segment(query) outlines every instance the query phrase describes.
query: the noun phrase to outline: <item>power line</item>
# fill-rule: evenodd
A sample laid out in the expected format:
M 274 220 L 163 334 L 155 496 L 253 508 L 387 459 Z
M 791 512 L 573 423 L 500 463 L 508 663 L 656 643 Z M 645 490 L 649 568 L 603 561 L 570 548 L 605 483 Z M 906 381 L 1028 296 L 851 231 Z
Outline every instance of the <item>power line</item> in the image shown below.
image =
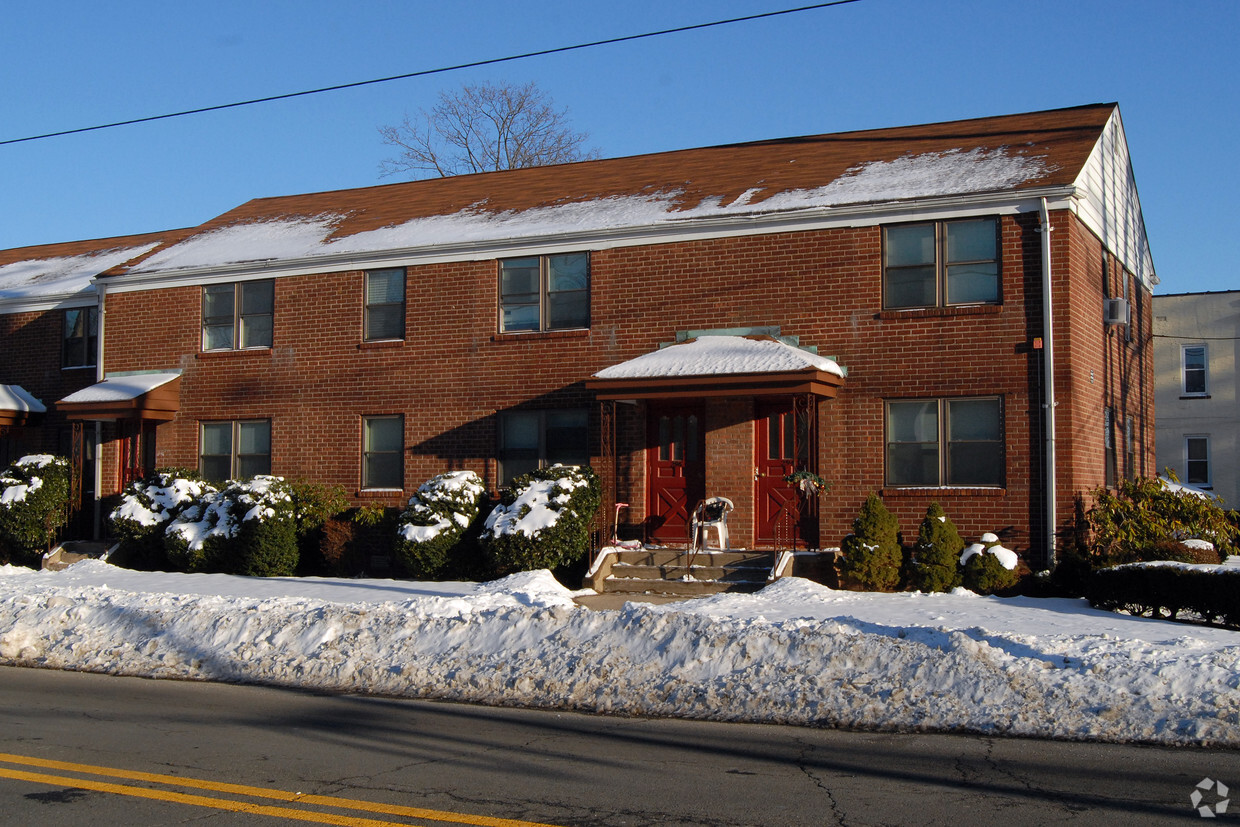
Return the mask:
M 0 146 L 106 129 L 246 106 L 400 80 L 437 74 L 602 46 L 744 22 L 856 3 L 862 0 L 833 0 L 827 2 L 721 20 L 599 40 L 573 45 L 556 47 L 497 58 L 487 59 L 375 79 L 348 83 L 181 111 L 12 139 L 0 140 Z

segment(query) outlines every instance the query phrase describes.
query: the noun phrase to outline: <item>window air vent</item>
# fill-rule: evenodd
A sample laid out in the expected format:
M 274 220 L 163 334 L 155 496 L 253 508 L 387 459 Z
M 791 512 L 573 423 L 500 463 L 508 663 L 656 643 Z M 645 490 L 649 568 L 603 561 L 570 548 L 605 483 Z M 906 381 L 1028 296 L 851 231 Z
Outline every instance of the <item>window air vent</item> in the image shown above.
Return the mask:
M 1110 325 L 1129 324 L 1129 305 L 1126 299 L 1104 299 L 1104 323 Z

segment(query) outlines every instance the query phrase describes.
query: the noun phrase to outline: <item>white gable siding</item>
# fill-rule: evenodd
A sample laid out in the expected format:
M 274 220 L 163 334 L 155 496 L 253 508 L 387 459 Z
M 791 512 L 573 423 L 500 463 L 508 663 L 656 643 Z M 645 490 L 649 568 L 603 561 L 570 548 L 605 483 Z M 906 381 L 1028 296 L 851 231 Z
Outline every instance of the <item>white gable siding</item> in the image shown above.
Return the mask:
M 1105 247 L 1121 260 L 1126 268 L 1150 287 L 1158 281 L 1154 270 L 1127 143 L 1117 106 L 1076 182 L 1081 197 L 1078 203 L 1078 214 L 1082 221 L 1099 236 Z

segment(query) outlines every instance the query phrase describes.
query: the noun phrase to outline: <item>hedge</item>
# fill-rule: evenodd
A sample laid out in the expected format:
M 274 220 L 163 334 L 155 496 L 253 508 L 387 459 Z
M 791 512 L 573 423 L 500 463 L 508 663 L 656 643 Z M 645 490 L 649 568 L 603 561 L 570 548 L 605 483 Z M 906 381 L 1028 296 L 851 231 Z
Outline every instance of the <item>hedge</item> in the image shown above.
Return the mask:
M 575 562 L 589 552 L 591 523 L 601 502 L 601 484 L 596 474 L 588 467 L 554 465 L 547 469 L 539 469 L 515 479 L 511 490 L 487 518 L 481 538 L 482 547 L 494 574 L 500 576 L 520 571 L 555 568 Z
M 395 547 L 396 556 L 407 572 L 415 578 L 440 578 L 451 572 L 462 573 L 477 555 L 476 535 L 469 531 L 479 516 L 486 489 L 481 479 L 472 470 L 441 474 L 422 484 L 409 500 L 397 526 L 398 537 Z
M 58 530 L 67 523 L 71 472 L 68 461 L 60 457 L 41 454 L 24 456 L 0 473 L 0 556 L 6 548 L 13 561 L 27 565 L 37 565 L 42 554 L 49 550 Z
M 1240 627 L 1240 569 L 1217 566 L 1197 566 L 1164 562 L 1123 565 L 1094 571 L 1088 582 L 1087 597 L 1092 605 L 1101 609 L 1126 611 L 1138 615 L 1176 619 L 1181 612 L 1190 612 L 1209 622 L 1217 622 L 1230 627 Z

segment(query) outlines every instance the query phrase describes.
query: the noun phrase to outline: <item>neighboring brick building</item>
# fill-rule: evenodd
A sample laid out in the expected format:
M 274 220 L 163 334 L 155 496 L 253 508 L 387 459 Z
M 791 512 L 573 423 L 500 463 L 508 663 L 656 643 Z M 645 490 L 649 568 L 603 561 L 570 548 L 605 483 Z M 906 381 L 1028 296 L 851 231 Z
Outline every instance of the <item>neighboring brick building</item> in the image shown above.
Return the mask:
M 734 546 L 838 546 L 867 492 L 879 491 L 912 537 L 929 501 L 937 500 L 970 539 L 993 530 L 1037 567 L 1049 553 L 1046 519 L 1062 532 L 1072 520 L 1074 496 L 1118 473 L 1154 473 L 1150 288 L 1155 280 L 1117 106 L 1097 105 L 1024 115 L 780 140 L 252 201 L 101 275 L 104 372 L 114 382 L 147 382 L 128 394 L 99 387 L 60 405 L 74 417 L 116 421 L 129 442 L 104 442 L 98 473 L 105 498 L 144 464 L 197 466 L 218 477 L 262 471 L 344 485 L 355 502 L 400 503 L 421 481 L 448 469 L 473 468 L 495 489 L 520 470 L 556 461 L 589 462 L 600 471 L 611 499 L 628 501 L 629 532 L 666 543 L 683 539 L 685 515 L 702 496 L 725 495 L 737 504 L 730 523 Z M 828 497 L 798 521 L 796 493 L 782 478 L 793 470 L 813 470 L 833 484 Z M 1043 322 L 1043 276 L 1052 290 L 1053 336 Z M 1045 357 L 1053 351 L 1054 397 L 1043 396 Z M 1055 440 L 1047 441 L 1047 401 L 1053 402 Z M 1043 496 L 1054 471 L 1053 511 Z M 665 345 L 667 358 L 642 360 Z

